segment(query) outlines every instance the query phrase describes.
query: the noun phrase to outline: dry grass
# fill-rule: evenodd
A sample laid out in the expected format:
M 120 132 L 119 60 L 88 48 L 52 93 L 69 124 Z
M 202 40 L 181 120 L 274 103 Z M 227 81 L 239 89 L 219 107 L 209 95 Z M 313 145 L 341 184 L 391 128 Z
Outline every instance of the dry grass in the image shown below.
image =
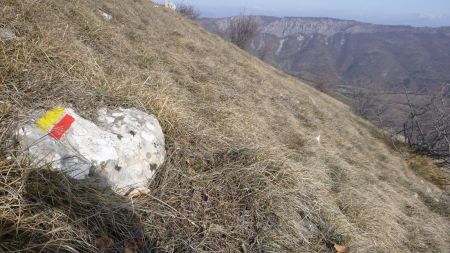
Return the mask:
M 444 190 L 450 190 L 450 176 L 446 173 L 444 168 L 439 168 L 441 167 L 436 166 L 435 162 L 430 158 L 422 155 L 412 155 L 408 160 L 408 164 L 410 168 L 420 176 L 436 185 L 440 188 Z
M 449 252 L 449 219 L 445 212 L 433 208 L 432 201 L 443 195 L 445 191 L 426 181 L 410 170 L 406 162 L 374 133 L 370 124 L 352 114 L 348 107 L 263 63 L 217 37 L 206 32 L 190 20 L 163 8 L 156 8 L 147 0 L 117 0 L 31 1 L 0 0 L 0 27 L 15 32 L 17 39 L 0 41 L 0 136 L 2 144 L 0 158 L 0 251 L 135 252 L 330 252 L 334 243 L 349 246 L 352 252 Z M 29 162 L 18 159 L 20 153 L 8 139 L 9 133 L 31 108 L 47 109 L 56 105 L 70 106 L 86 117 L 93 119 L 96 109 L 102 106 L 121 107 L 133 106 L 159 116 L 166 135 L 168 156 L 166 164 L 150 184 L 151 195 L 127 200 L 89 182 L 77 182 L 44 168 L 34 168 Z M 103 20 L 101 11 L 112 15 L 112 20 Z M 314 139 L 320 133 L 323 143 L 319 146 Z
M 118 251 L 124 248 L 124 243 L 138 245 L 143 249 L 148 249 L 152 247 L 146 239 L 139 221 L 138 216 L 134 214 L 128 202 L 113 194 L 106 189 L 99 189 L 93 184 L 87 182 L 82 184 L 67 178 L 63 175 L 52 172 L 45 168 L 30 169 L 26 161 L 6 161 L 2 160 L 0 167 L 2 179 L 1 198 L 0 202 L 1 206 L 0 220 L 2 241 L 0 245 L 2 251 L 7 252 L 23 251 L 28 252 L 58 252 L 98 252 L 108 248 Z

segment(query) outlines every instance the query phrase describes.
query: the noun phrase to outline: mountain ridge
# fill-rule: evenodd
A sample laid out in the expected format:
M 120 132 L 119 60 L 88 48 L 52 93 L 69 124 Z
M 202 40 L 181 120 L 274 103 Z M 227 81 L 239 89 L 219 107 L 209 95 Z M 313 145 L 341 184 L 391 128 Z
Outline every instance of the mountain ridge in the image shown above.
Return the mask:
M 356 25 L 368 27 L 375 27 L 389 29 L 393 31 L 398 31 L 399 29 L 408 30 L 413 30 L 420 31 L 418 30 L 429 31 L 438 31 L 442 30 L 450 32 L 450 26 L 431 27 L 427 26 L 398 25 L 393 25 L 379 24 L 367 22 L 360 21 L 351 19 L 343 19 L 327 17 L 303 17 L 287 16 L 279 17 L 275 16 L 257 15 L 249 15 L 251 16 L 259 18 L 263 25 L 268 22 L 276 20 L 289 20 L 309 22 L 313 21 L 317 23 L 318 22 L 329 21 L 333 22 L 346 23 L 350 26 L 351 25 Z M 199 19 L 200 23 L 204 23 L 213 20 L 221 20 L 225 21 L 236 16 L 229 16 L 225 17 L 215 18 L 203 17 Z

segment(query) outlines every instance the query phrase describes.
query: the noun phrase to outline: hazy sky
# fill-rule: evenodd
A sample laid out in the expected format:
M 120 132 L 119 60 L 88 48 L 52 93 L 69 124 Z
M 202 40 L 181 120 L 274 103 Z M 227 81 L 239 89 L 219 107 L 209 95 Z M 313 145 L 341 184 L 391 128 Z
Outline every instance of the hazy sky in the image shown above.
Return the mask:
M 278 16 L 289 16 L 330 17 L 347 19 L 351 19 L 381 24 L 402 24 L 418 26 L 450 26 L 450 0 L 246 0 L 222 0 L 218 1 L 214 0 L 171 0 L 174 2 L 182 2 L 197 6 L 205 17 L 218 17 L 234 15 L 238 14 L 244 10 L 249 14 L 269 15 Z

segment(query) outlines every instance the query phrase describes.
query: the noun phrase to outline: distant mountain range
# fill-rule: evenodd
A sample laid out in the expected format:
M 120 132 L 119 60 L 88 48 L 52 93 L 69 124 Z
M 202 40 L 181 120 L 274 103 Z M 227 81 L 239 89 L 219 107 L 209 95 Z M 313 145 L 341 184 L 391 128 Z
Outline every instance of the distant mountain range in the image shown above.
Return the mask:
M 261 16 L 257 16 L 261 27 L 249 50 L 253 54 L 297 77 L 325 85 L 332 90 L 342 86 L 361 87 L 394 91 L 400 89 L 405 83 L 410 89 L 415 90 L 425 87 L 430 90 L 436 89 L 443 84 L 450 82 L 450 27 L 434 28 L 419 28 L 407 26 L 395 26 L 377 25 L 352 21 L 327 18 L 306 18 L 288 17 L 282 18 Z M 230 18 L 221 18 L 217 19 L 201 19 L 200 22 L 207 30 L 218 33 L 223 33 L 226 28 Z

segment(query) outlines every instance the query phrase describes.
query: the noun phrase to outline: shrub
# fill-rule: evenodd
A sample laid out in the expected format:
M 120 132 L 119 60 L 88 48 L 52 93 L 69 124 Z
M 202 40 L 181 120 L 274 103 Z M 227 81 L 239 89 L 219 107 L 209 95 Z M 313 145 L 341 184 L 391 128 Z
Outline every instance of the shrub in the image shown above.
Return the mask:
M 199 10 L 195 7 L 193 5 L 181 4 L 177 4 L 177 12 L 184 16 L 185 16 L 193 20 L 196 20 L 201 14 Z
M 240 16 L 232 18 L 229 24 L 228 28 L 227 33 L 231 42 L 236 45 L 242 49 L 247 49 L 251 41 L 257 33 L 259 29 L 259 23 L 255 16 L 250 16 L 240 15 Z

